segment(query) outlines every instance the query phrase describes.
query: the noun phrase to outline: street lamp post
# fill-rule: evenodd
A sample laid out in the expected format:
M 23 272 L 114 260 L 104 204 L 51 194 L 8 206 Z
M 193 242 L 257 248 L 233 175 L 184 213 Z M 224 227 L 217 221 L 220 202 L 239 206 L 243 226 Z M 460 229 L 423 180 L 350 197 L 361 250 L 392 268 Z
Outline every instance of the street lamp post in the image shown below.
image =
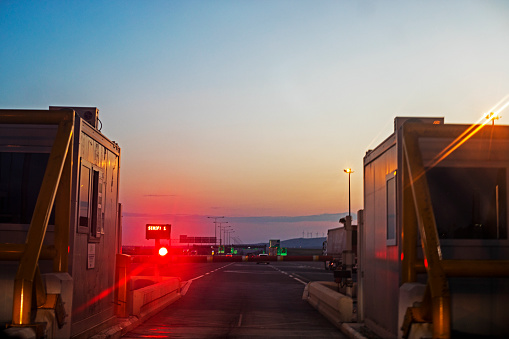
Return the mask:
M 343 170 L 345 171 L 343 172 L 348 173 L 348 189 L 349 211 L 348 215 L 345 219 L 344 227 L 346 232 L 346 249 L 343 254 L 344 269 L 351 272 L 353 271 L 354 261 L 353 242 L 352 244 L 353 236 L 351 209 L 351 175 L 354 171 L 350 168 L 348 168 Z M 352 291 L 353 281 L 350 277 L 345 279 L 346 285 L 346 294 L 349 296 L 353 296 Z
M 349 208 L 349 214 L 347 215 L 351 216 L 351 183 L 350 179 L 351 173 L 355 173 L 354 172 L 351 168 L 344 169 L 344 172 L 347 173 L 348 173 L 348 185 L 349 183 L 348 190 Z
M 230 245 L 233 245 L 231 238 L 231 234 L 236 232 L 234 231 L 236 230 L 229 230 L 228 233 L 228 241 Z
M 214 219 L 214 222 L 213 222 L 215 226 L 214 228 L 215 232 L 215 244 L 217 244 L 217 222 L 218 224 L 217 219 L 220 218 L 226 218 L 223 216 L 219 216 L 221 217 L 208 217 L 206 218 L 210 218 Z
M 232 225 L 228 225 L 228 226 L 224 228 L 224 233 L 225 245 L 230 245 L 229 240 L 229 234 L 231 231 L 233 227 Z
M 223 231 L 222 227 L 226 227 L 227 226 L 222 226 L 223 223 L 225 224 L 229 222 L 219 222 L 218 221 L 219 226 L 218 226 L 220 230 L 220 247 L 222 244 L 222 238 L 223 240 L 222 233 L 222 229 Z

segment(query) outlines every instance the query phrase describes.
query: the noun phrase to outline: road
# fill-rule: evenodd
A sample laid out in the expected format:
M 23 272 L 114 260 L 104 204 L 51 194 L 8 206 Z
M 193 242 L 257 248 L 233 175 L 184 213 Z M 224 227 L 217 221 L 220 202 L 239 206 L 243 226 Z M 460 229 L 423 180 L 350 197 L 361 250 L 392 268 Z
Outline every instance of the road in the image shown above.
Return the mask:
M 180 277 L 189 282 L 181 293 L 185 294 L 182 298 L 125 335 L 123 338 L 262 338 L 293 337 L 291 338 L 347 338 L 342 333 L 306 302 L 301 299 L 306 282 L 313 280 L 333 280 L 332 273 L 323 270 L 323 262 L 274 262 L 266 265 L 247 262 L 240 263 L 175 264 L 168 268 L 161 270 L 161 273 Z

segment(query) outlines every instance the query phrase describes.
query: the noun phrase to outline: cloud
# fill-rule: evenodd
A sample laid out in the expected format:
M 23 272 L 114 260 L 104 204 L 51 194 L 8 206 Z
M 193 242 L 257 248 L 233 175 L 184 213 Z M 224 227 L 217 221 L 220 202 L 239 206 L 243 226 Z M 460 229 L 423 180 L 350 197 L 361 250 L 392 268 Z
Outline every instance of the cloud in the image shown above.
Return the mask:
M 349 213 L 337 213 L 333 214 L 308 215 L 304 216 L 273 216 L 251 217 L 234 217 L 227 219 L 236 222 L 251 222 L 255 223 L 266 222 L 286 222 L 284 223 L 293 222 L 312 222 L 325 221 L 338 222 L 340 218 L 345 217 Z M 355 219 L 356 215 L 352 213 L 352 218 Z
M 323 221 L 328 222 L 338 222 L 340 218 L 345 217 L 349 213 L 336 213 L 332 214 L 307 215 L 303 216 L 255 216 L 233 217 L 225 216 L 224 221 L 228 221 L 234 223 L 256 223 L 279 222 L 283 223 L 312 222 L 319 222 Z M 137 213 L 123 212 L 123 217 L 130 217 L 134 218 L 139 217 L 153 217 L 179 219 L 204 219 L 208 217 L 204 215 L 167 214 L 156 215 L 147 213 Z M 352 218 L 356 220 L 356 215 L 352 213 Z
M 178 195 L 170 194 L 147 194 L 143 195 L 143 197 L 175 197 Z

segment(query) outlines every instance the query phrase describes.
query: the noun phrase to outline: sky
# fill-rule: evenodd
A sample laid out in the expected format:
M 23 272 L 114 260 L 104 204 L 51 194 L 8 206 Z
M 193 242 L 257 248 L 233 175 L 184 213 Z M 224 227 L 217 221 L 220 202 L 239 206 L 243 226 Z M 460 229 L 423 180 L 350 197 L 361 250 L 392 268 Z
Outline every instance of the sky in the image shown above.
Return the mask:
M 272 238 L 323 236 L 329 228 L 339 227 L 338 217 L 348 211 L 348 176 L 342 169 L 351 168 L 351 209 L 354 215 L 363 207 L 363 156 L 392 133 L 394 116 L 443 116 L 446 123 L 474 123 L 509 92 L 509 4 L 504 1 L 163 1 L 0 1 L 0 108 L 45 109 L 49 106 L 97 106 L 104 134 L 122 147 L 120 199 L 123 205 L 124 244 L 146 244 L 143 231 L 146 223 L 172 223 L 173 236 L 219 236 L 209 216 L 224 216 L 238 242 L 265 242 Z M 507 124 L 503 114 L 499 124 Z

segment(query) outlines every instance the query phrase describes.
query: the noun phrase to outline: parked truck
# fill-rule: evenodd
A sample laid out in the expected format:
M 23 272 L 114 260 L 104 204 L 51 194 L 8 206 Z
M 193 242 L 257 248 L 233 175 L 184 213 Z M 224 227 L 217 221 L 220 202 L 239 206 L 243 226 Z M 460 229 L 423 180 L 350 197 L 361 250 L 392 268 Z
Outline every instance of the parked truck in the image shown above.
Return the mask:
M 347 232 L 344 226 L 328 230 L 327 237 L 323 244 L 323 254 L 334 257 L 331 261 L 325 261 L 325 270 L 333 270 L 340 269 L 344 263 L 343 261 L 345 257 L 343 252 L 347 251 Z M 357 245 L 357 226 L 352 224 L 352 246 L 354 258 L 354 262 L 356 261 Z
M 280 252 L 280 239 L 273 239 L 269 240 L 269 252 L 268 254 L 272 256 L 276 256 L 280 253 L 277 252 Z

